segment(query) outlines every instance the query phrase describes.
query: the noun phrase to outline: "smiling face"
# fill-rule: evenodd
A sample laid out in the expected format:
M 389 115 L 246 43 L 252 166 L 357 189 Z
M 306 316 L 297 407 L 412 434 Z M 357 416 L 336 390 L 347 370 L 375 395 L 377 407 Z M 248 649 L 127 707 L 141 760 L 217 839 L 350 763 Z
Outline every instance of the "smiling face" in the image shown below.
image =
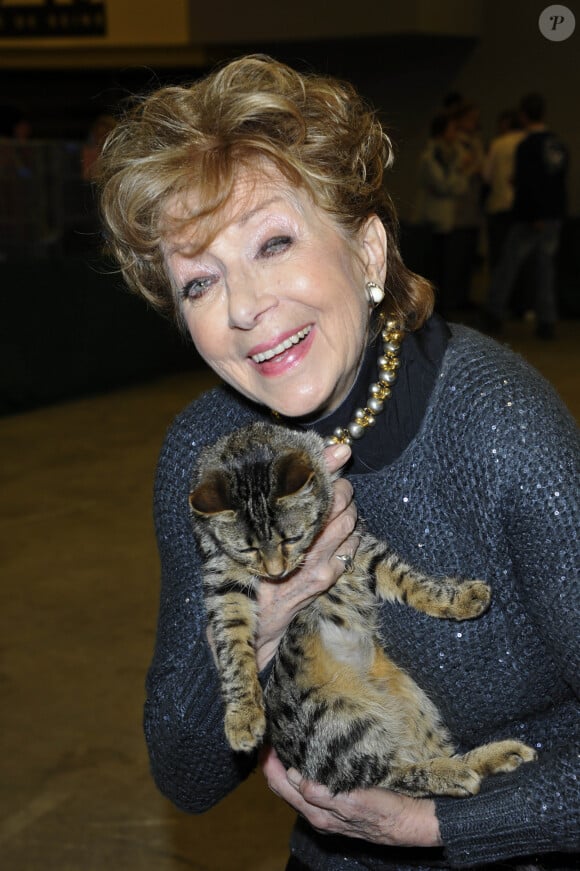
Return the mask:
M 370 312 L 364 289 L 366 280 L 384 284 L 386 242 L 382 225 L 376 216 L 369 219 L 355 240 L 350 240 L 324 211 L 315 205 L 306 191 L 292 187 L 277 171 L 258 172 L 242 171 L 217 233 L 200 252 L 192 224 L 166 243 L 166 264 L 182 297 L 181 311 L 196 348 L 208 365 L 224 380 L 243 395 L 288 417 L 318 415 L 334 410 L 346 396 L 356 376 L 366 342 Z M 171 214 L 179 217 L 180 209 L 174 202 Z

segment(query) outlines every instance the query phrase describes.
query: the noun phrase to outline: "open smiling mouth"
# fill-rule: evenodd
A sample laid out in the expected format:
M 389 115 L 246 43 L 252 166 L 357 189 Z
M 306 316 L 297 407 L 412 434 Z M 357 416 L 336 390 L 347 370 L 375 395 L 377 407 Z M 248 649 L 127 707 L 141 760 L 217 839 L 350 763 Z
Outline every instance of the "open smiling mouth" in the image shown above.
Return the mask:
M 271 359 L 283 353 L 306 338 L 312 330 L 312 324 L 300 330 L 273 348 L 266 351 L 250 356 L 255 363 L 262 363 Z

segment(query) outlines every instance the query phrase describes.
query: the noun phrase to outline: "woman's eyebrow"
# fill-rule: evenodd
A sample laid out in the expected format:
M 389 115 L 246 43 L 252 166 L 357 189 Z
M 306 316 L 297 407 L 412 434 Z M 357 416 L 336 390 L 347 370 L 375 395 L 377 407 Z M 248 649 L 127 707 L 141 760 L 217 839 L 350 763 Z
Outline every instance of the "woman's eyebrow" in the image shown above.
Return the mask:
M 286 201 L 282 195 L 277 194 L 257 204 L 252 208 L 242 213 L 238 218 L 231 221 L 230 225 L 238 227 L 244 226 L 257 214 L 268 209 L 272 205 L 277 203 Z M 187 256 L 186 252 L 189 242 L 183 243 L 176 242 L 173 244 L 165 244 L 166 257 L 170 257 L 177 253 Z M 202 252 L 202 249 L 195 249 L 195 253 L 189 256 L 196 256 Z
M 275 203 L 284 200 L 280 195 L 276 195 L 263 202 L 258 203 L 255 207 L 243 213 L 235 222 L 236 226 L 243 226 L 253 217 L 260 212 L 265 210 Z

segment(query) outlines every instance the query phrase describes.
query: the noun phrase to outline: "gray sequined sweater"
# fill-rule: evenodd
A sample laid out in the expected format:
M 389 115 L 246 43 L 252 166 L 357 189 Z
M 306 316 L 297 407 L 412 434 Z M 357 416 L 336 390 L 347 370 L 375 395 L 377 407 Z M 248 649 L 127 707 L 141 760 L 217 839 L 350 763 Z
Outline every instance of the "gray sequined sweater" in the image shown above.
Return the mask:
M 541 863 L 561 868 L 573 865 L 573 853 L 580 848 L 580 705 L 579 598 L 578 493 L 579 440 L 576 425 L 547 382 L 511 351 L 464 327 L 455 326 L 420 431 L 397 460 L 379 472 L 351 477 L 360 514 L 373 534 L 386 538 L 404 559 L 427 572 L 485 578 L 493 588 L 492 608 L 481 619 L 459 623 L 437 620 L 396 604 L 381 605 L 384 648 L 431 695 L 462 751 L 491 739 L 516 737 L 538 748 L 539 759 L 514 773 L 485 779 L 480 794 L 467 799 L 439 798 L 436 802 L 444 849 L 380 848 L 361 841 L 317 834 L 299 820 L 292 837 L 292 853 L 315 869 L 393 869 Z M 200 813 L 212 807 L 241 782 L 256 763 L 233 753 L 225 741 L 218 675 L 206 641 L 199 558 L 191 531 L 187 500 L 193 463 L 201 446 L 258 417 L 261 411 L 220 387 L 191 404 L 173 423 L 161 452 L 156 478 L 155 518 L 162 569 L 161 601 L 155 654 L 148 676 L 145 727 L 153 776 L 160 790 L 185 812 Z

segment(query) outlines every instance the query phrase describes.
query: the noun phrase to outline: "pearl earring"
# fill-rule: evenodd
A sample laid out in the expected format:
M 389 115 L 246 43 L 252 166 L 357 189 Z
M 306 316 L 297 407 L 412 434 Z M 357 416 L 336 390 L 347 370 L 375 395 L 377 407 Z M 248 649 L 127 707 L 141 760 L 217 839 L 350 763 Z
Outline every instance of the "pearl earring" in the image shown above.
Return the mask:
M 369 280 L 365 285 L 365 289 L 368 302 L 373 307 L 378 306 L 384 298 L 385 294 L 384 289 L 374 282 Z

